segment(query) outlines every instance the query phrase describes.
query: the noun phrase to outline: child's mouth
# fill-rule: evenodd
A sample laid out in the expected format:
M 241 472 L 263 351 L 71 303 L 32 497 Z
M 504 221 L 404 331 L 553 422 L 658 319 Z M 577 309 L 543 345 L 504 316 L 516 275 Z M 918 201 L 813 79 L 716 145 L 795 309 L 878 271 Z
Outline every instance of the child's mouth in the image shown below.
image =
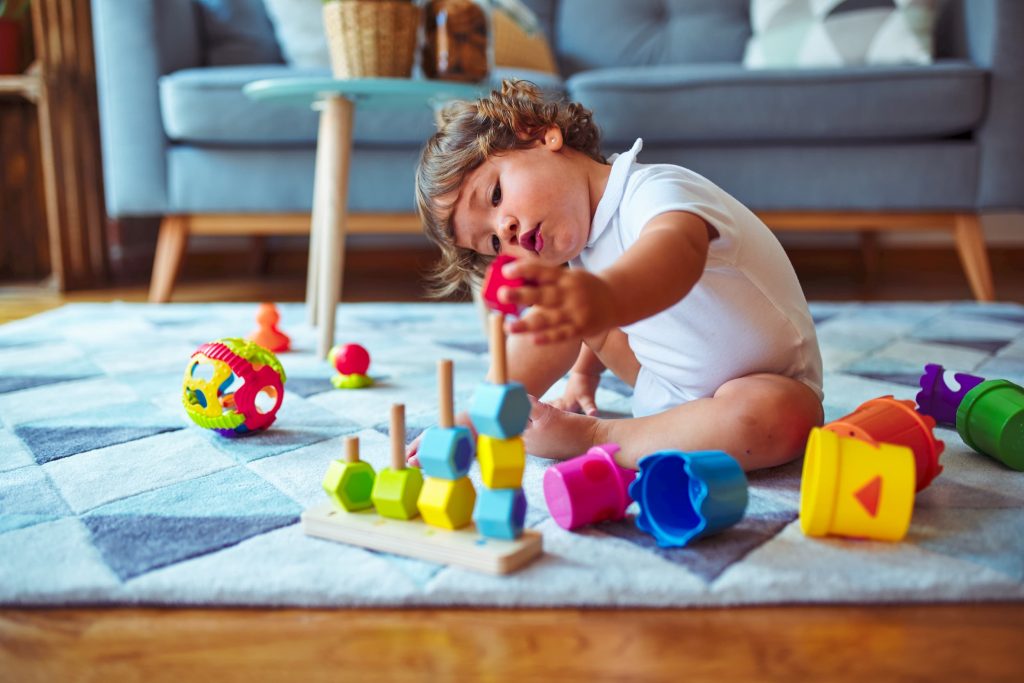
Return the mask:
M 522 236 L 520 242 L 523 247 L 534 252 L 539 255 L 543 248 L 544 243 L 540 228 L 540 223 L 535 228 Z

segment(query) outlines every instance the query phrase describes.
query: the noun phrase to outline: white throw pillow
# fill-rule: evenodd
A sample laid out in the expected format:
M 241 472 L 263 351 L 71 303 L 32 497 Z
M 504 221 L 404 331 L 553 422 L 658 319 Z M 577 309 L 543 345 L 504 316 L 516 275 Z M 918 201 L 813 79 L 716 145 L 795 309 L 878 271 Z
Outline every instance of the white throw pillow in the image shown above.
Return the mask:
M 750 14 L 753 33 L 746 46 L 744 65 L 749 68 L 838 67 L 856 65 L 906 64 L 930 64 L 933 60 L 933 33 L 937 0 L 751 0 Z
M 266 11 L 274 27 L 274 32 L 286 62 L 290 65 L 298 67 L 330 67 L 330 58 L 322 18 L 322 0 L 263 0 Z

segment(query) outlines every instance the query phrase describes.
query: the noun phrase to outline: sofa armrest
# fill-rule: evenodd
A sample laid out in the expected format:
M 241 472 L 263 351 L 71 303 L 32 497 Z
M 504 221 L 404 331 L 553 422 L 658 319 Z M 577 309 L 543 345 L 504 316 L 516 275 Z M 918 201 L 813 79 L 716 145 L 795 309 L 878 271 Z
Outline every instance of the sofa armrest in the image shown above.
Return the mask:
M 192 0 L 92 0 L 92 9 L 106 204 L 108 213 L 113 217 L 158 215 L 166 212 L 168 199 L 166 151 L 168 142 L 163 129 L 159 99 L 158 78 L 177 69 L 199 66 L 202 61 L 198 15 Z
M 989 95 L 984 122 L 975 134 L 981 149 L 978 194 L 978 208 L 984 210 L 1024 210 L 1024 128 L 1021 124 L 1024 119 L 1024 43 L 1019 32 L 1024 23 L 1024 3 L 1019 0 L 963 0 L 963 36 L 967 53 L 973 62 L 989 70 Z

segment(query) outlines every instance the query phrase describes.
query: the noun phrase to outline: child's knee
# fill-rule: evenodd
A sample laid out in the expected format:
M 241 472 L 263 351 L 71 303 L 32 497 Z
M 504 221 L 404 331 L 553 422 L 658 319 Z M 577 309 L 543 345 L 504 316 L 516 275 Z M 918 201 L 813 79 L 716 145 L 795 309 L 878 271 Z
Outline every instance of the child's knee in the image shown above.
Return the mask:
M 721 401 L 735 430 L 734 436 L 737 447 L 747 469 L 776 466 L 790 461 L 802 455 L 810 429 L 821 422 L 821 405 L 811 390 L 797 381 L 782 377 L 757 376 L 732 381 L 716 392 L 715 398 Z

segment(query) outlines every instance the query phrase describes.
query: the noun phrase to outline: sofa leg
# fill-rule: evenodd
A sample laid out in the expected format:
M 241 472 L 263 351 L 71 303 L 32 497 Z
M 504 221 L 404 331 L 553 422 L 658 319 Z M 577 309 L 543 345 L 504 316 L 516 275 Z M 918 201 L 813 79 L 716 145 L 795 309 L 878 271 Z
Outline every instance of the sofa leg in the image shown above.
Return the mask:
M 956 214 L 954 225 L 954 233 L 956 248 L 973 294 L 978 301 L 995 301 L 994 286 L 980 218 L 975 214 Z
M 156 249 L 149 293 L 149 302 L 154 303 L 167 303 L 170 299 L 187 244 L 189 229 L 188 216 L 165 216 L 161 223 Z

